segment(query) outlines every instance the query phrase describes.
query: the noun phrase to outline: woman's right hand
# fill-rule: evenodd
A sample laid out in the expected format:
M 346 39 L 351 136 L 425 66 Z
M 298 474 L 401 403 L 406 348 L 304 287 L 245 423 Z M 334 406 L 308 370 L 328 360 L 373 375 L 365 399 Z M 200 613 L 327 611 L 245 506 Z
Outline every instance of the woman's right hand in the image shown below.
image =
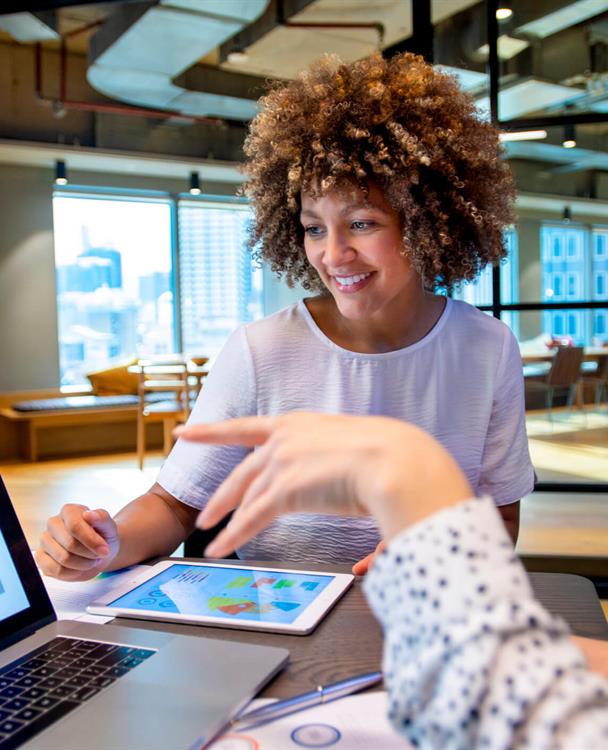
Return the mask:
M 68 581 L 82 581 L 90 579 L 109 566 L 118 553 L 120 545 L 116 523 L 106 511 L 101 509 L 91 510 L 84 505 L 65 504 L 59 514 L 50 518 L 40 540 L 40 546 L 35 554 L 36 563 L 44 574 Z

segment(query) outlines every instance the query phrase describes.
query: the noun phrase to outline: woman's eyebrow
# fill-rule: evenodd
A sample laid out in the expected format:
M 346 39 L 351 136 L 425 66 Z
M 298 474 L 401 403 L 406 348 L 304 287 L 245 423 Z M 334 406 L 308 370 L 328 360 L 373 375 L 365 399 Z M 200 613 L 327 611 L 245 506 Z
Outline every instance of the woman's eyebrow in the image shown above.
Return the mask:
M 300 218 L 304 217 L 319 218 L 317 214 L 311 209 L 302 209 L 300 213 Z

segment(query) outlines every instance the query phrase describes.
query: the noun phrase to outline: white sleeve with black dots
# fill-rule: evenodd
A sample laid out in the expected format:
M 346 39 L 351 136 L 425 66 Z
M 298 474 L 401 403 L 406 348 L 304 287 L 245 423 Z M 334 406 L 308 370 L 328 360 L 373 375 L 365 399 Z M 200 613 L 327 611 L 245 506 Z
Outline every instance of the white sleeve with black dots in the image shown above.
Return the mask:
M 588 670 L 583 656 L 570 640 L 566 623 L 549 613 L 537 600 L 492 500 L 486 496 L 451 507 L 404 531 L 390 543 L 387 552 L 377 559 L 364 584 L 367 598 L 385 630 L 384 665 L 385 682 L 390 696 L 390 717 L 395 727 L 416 746 L 446 750 L 551 749 L 586 750 L 608 747 L 608 681 Z

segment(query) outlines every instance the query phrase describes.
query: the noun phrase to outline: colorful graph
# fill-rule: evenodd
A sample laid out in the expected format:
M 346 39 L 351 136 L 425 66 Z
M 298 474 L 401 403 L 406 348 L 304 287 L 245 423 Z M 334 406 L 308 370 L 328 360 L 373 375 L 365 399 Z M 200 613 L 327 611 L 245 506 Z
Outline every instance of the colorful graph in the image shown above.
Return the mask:
M 259 588 L 265 585 L 272 585 L 276 580 L 276 578 L 261 578 L 256 581 L 256 582 L 252 584 L 251 588 Z
M 294 586 L 295 585 L 295 581 L 294 580 L 286 579 L 280 579 L 273 587 L 274 589 L 289 588 Z
M 243 588 L 249 584 L 254 578 L 250 575 L 244 576 L 239 576 L 234 579 L 231 583 L 226 586 L 227 589 L 239 588 Z

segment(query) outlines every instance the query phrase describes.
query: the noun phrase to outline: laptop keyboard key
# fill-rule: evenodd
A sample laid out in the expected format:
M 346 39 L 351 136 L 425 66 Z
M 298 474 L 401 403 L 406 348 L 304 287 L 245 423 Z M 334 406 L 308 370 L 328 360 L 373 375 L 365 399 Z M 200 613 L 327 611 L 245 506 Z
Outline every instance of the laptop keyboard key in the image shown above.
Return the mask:
M 84 676 L 91 677 L 96 677 L 106 672 L 106 668 L 103 665 L 101 666 L 94 664 L 82 670 L 79 674 Z
M 40 678 L 27 674 L 29 675 L 18 680 L 14 684 L 17 686 L 26 688 L 36 686 L 39 682 Z
M 44 690 L 38 687 L 34 687 L 26 690 L 20 697 L 22 698 L 26 698 L 30 700 L 34 700 L 39 698 L 46 694 Z
M 48 677 L 40 682 L 38 685 L 39 688 L 45 691 L 50 691 L 59 685 L 64 681 L 58 677 Z
M 99 692 L 100 689 L 96 687 L 84 686 L 75 691 L 70 697 L 70 700 L 77 700 L 83 702 L 87 700 Z
M 55 697 L 64 698 L 68 697 L 76 688 L 63 684 L 56 688 L 51 691 L 51 695 Z
M 26 722 L 31 721 L 41 715 L 42 711 L 31 707 L 27 707 L 18 713 L 12 718 Z
M 118 666 L 116 667 L 112 667 L 106 670 L 107 671 L 103 674 L 108 676 L 117 678 L 125 674 L 130 671 L 129 668 L 122 666 Z
M 0 723 L 4 721 L 10 716 L 11 716 L 11 712 L 0 709 Z
M 95 687 L 102 688 L 106 687 L 117 679 L 107 676 L 100 676 L 91 679 L 88 683 L 91 686 Z
M 0 691 L 0 698 L 13 698 L 19 696 L 23 692 L 23 688 L 16 687 L 13 685 L 9 685 Z
M 12 711 L 18 711 L 30 705 L 30 701 L 20 698 L 15 698 L 4 705 L 4 709 Z
M 76 688 L 81 687 L 89 683 L 90 678 L 86 676 L 76 675 L 64 683 L 67 686 Z
M 31 704 L 32 707 L 41 709 L 46 710 L 52 707 L 58 703 L 60 699 L 47 695 L 36 701 Z
M 0 731 L 7 734 L 11 734 L 15 732 L 24 726 L 23 722 L 17 721 L 13 719 L 9 719 L 0 724 Z

